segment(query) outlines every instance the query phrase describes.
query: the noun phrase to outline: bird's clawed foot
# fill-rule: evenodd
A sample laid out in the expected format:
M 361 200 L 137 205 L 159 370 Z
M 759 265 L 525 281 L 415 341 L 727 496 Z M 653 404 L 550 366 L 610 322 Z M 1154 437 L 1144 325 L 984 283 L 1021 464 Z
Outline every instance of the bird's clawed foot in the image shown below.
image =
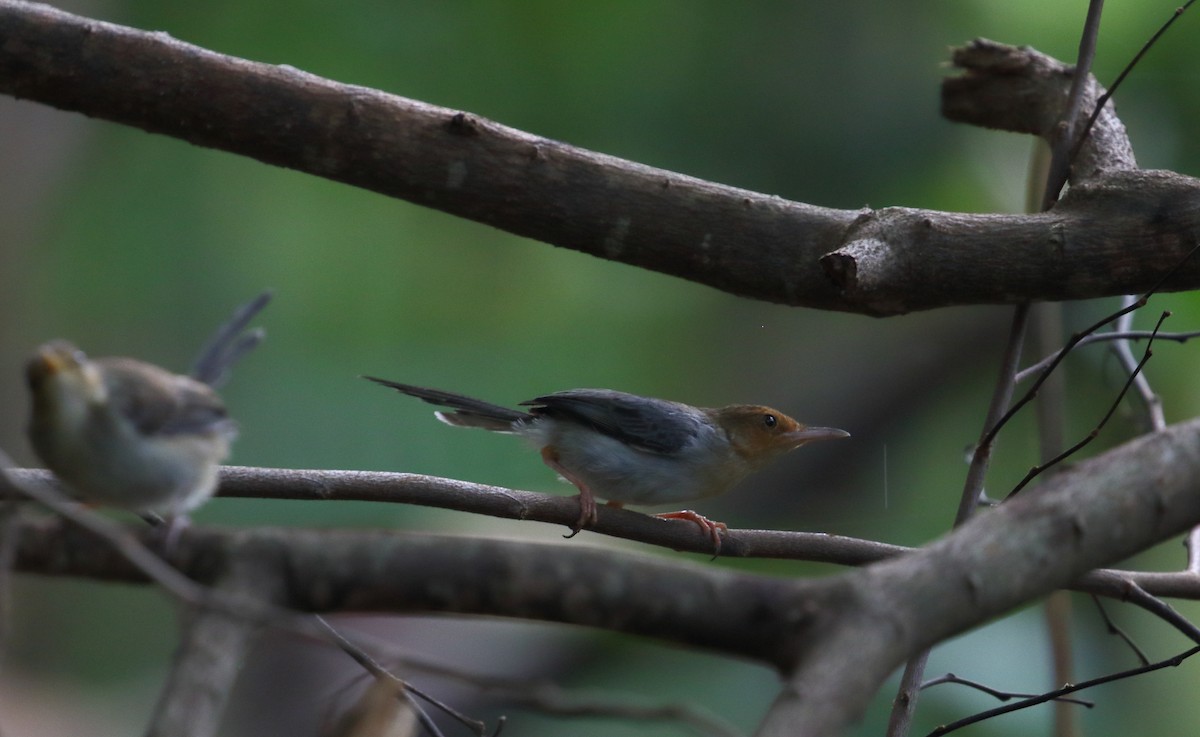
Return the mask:
M 578 534 L 584 527 L 588 527 L 594 525 L 598 519 L 597 506 L 595 500 L 591 493 L 581 486 L 581 490 L 578 496 L 580 507 L 580 515 L 576 523 L 571 528 L 571 532 L 562 537 L 569 539 Z
M 653 516 L 664 519 L 679 519 L 693 522 L 709 535 L 714 545 L 714 559 L 718 556 L 721 550 L 723 534 L 728 531 L 728 526 L 724 523 L 711 520 L 691 510 L 681 510 L 681 511 L 656 514 Z

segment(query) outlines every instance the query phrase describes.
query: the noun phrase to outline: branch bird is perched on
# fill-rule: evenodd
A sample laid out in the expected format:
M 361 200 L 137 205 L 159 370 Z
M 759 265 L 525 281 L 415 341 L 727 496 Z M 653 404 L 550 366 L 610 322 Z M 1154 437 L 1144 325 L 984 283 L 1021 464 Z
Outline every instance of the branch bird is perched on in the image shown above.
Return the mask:
M 672 503 L 718 495 L 774 458 L 810 442 L 848 437 L 846 431 L 824 427 L 807 427 L 775 409 L 756 405 L 734 405 L 712 409 L 603 389 L 579 389 L 557 392 L 520 403 L 530 408 L 527 412 L 506 408 L 461 395 L 368 376 L 364 378 L 453 411 L 434 413 L 446 424 L 521 435 L 540 449 L 544 462 L 579 490 L 581 513 L 571 535 L 597 520 L 596 497 L 607 499 L 610 505 Z M 719 548 L 723 525 L 686 510 L 655 516 L 691 520 L 709 533 Z
M 28 434 L 36 454 L 82 500 L 120 507 L 151 517 L 160 516 L 174 522 L 210 498 L 216 490 L 218 466 L 226 458 L 238 428 L 215 390 L 224 381 L 231 365 L 264 339 L 263 330 L 242 331 L 272 297 L 267 291 L 237 311 L 205 347 L 190 376 L 177 375 L 155 365 L 124 357 L 90 359 L 70 342 L 58 340 L 41 345 L 25 366 L 33 402 Z

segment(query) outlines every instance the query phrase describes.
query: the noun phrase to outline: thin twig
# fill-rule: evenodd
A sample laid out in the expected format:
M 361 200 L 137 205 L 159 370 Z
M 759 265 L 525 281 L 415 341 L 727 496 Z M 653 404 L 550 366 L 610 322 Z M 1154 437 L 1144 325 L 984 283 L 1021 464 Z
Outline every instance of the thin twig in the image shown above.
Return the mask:
M 1071 153 L 1070 160 L 1074 160 L 1104 107 L 1128 75 L 1178 18 L 1196 1 L 1188 0 L 1181 6 L 1176 8 L 1172 15 L 1144 45 L 1119 74 L 1103 95 L 1099 98 L 1091 115 L 1084 126 L 1077 140 Z
M 1020 345 L 1024 338 L 1030 307 L 1027 303 L 1016 306 L 1004 361 L 983 426 L 984 430 L 973 455 L 955 521 L 956 528 L 968 519 L 982 494 L 991 452 L 999 430 L 1025 400 L 1004 414 L 1004 408 L 1009 406 L 1015 386 L 1020 357 Z M 1078 57 L 1065 112 L 1060 123 L 1059 136 L 1052 142 L 1049 168 L 1041 199 L 1041 211 L 1049 210 L 1056 201 L 1068 177 L 1076 129 L 1075 121 L 1081 107 L 1098 36 L 1103 0 L 1091 0 L 1080 41 Z M 907 732 L 916 700 L 913 693 L 903 704 L 906 714 L 899 716 L 900 700 L 894 705 L 888 737 L 903 737 Z M 928 651 L 909 663 L 902 680 L 902 693 L 920 679 Z M 1038 379 L 1029 396 L 1044 384 L 1052 368 Z
M 56 489 L 33 483 L 18 483 L 8 472 L 12 460 L 0 450 L 0 489 L 9 491 L 13 496 L 29 498 L 48 508 L 61 517 L 87 530 L 108 543 L 141 572 L 176 598 L 195 606 L 213 606 L 224 609 L 222 602 L 230 605 L 226 612 L 236 615 L 247 613 L 247 608 L 240 603 L 235 605 L 227 602 L 225 597 L 209 598 L 207 589 L 179 572 L 117 525 L 68 498 Z M 266 621 L 265 613 L 257 610 L 257 616 Z
M 1134 388 L 1145 406 L 1150 429 L 1155 432 L 1160 431 L 1166 427 L 1162 400 L 1152 388 L 1145 372 L 1140 372 L 1134 381 Z M 1110 347 L 1127 374 L 1132 374 L 1136 369 L 1137 361 L 1127 340 L 1117 340 Z M 1132 325 L 1133 313 L 1127 313 L 1118 320 L 1116 327 L 1117 332 L 1128 332 Z M 1123 298 L 1122 305 L 1131 304 L 1135 297 L 1128 295 Z
M 87 529 L 113 546 L 147 577 L 181 600 L 196 606 L 214 609 L 305 638 L 336 646 L 362 667 L 371 677 L 389 679 L 402 686 L 407 698 L 418 697 L 442 711 L 479 735 L 487 734 L 486 725 L 461 713 L 392 673 L 370 654 L 362 643 L 371 641 L 358 633 L 353 640 L 319 616 L 301 614 L 260 601 L 238 599 L 208 589 L 183 576 L 116 524 L 67 498 L 56 489 L 29 482 L 17 484 L 5 470 L 7 458 L 0 451 L 0 490 L 9 489 L 8 498 L 29 497 Z M 682 705 L 645 705 L 628 707 L 614 702 L 563 699 L 540 683 L 524 700 L 526 705 L 559 715 L 600 715 L 618 718 L 671 720 L 685 723 L 702 732 L 723 737 L 740 737 L 738 731 L 715 717 Z M 417 719 L 436 735 L 435 726 L 419 703 L 412 703 Z M 415 666 L 449 677 L 455 674 L 451 669 L 427 663 Z M 465 680 L 475 682 L 485 688 L 495 688 L 482 677 L 475 679 L 459 675 Z M 381 643 L 371 643 L 371 650 L 388 650 Z M 498 734 L 504 724 L 502 719 L 491 733 Z
M 1145 330 L 1115 330 L 1113 331 L 1087 334 L 1082 337 L 1075 347 L 1082 347 L 1096 342 L 1117 341 L 1133 341 L 1151 338 L 1152 332 Z M 1018 372 L 1016 379 L 1018 383 L 1025 381 L 1031 376 L 1043 370 L 1055 360 L 1059 352 L 1055 352 L 1034 363 Z M 1159 342 L 1166 341 L 1185 343 L 1189 340 L 1200 337 L 1200 331 L 1188 331 L 1184 332 L 1160 332 L 1154 339 Z M 1122 315 L 1118 322 L 1124 319 L 1128 315 Z
M 1092 594 L 1091 598 L 1098 610 L 1108 632 L 1118 637 L 1127 644 L 1135 654 L 1142 665 L 1148 665 L 1150 661 L 1143 650 L 1139 647 L 1127 633 L 1113 621 L 1097 595 Z
M 1027 303 L 1015 307 L 1001 367 L 984 422 L 980 440 L 973 452 L 954 524 L 955 528 L 966 522 L 977 507 L 983 492 L 983 486 L 990 459 L 994 434 L 991 430 L 1011 400 L 1015 384 L 1014 379 L 1020 361 L 1021 347 L 1024 341 L 1030 308 Z M 887 737 L 903 737 L 908 734 L 919 697 L 920 687 L 930 650 L 926 649 L 910 658 L 906 665 L 890 714 Z
M 594 696 L 584 697 L 568 692 L 553 682 L 539 679 L 523 680 L 464 671 L 437 661 L 398 651 L 394 643 L 363 633 L 356 633 L 356 641 L 363 645 L 369 645 L 372 652 L 386 654 L 386 660 L 391 667 L 419 671 L 425 675 L 449 680 L 469 686 L 523 707 L 559 716 L 584 716 L 677 722 L 689 725 L 699 732 L 720 737 L 742 737 L 742 733 L 729 723 L 712 714 L 688 704 L 631 704 L 627 695 L 611 698 Z
M 998 716 L 1027 708 L 1096 686 L 1140 675 L 1169 667 L 1176 667 L 1185 660 L 1200 652 L 1200 646 L 1196 646 L 1175 656 L 1152 664 L 1107 675 L 1076 684 L 1069 684 L 1063 687 L 1014 704 L 1006 705 L 972 715 L 940 727 L 930 732 L 927 737 L 940 737 L 967 726 Z
M 302 615 L 260 600 L 234 597 L 207 588 L 184 576 L 120 527 L 87 508 L 72 501 L 55 489 L 34 484 L 19 484 L 6 473 L 11 464 L 7 455 L 0 451 L 0 487 L 5 487 L 16 494 L 30 498 L 99 537 L 112 546 L 149 579 L 180 600 L 196 607 L 210 609 L 337 646 L 376 678 L 391 678 L 404 686 L 405 690 L 417 694 L 474 729 L 480 735 L 487 734 L 483 723 L 463 716 L 451 708 L 421 693 L 382 667 L 368 654 L 318 616 Z M 418 705 L 414 705 L 419 720 L 425 725 L 427 718 Z
M 1015 698 L 1027 699 L 1036 697 L 1038 694 L 1001 691 L 981 683 L 960 677 L 953 673 L 948 673 L 942 676 L 928 680 L 920 686 L 922 690 L 947 683 L 961 685 L 973 688 L 994 697 L 998 700 L 1007 702 Z M 1079 705 L 1090 709 L 1094 706 L 1094 702 L 1088 700 L 1069 697 L 1059 697 L 1055 701 Z
M 325 631 L 329 638 L 373 676 L 377 678 L 387 678 L 402 686 L 404 690 L 422 699 L 462 724 L 481 737 L 487 733 L 485 723 L 471 718 L 415 687 L 410 683 L 393 674 L 365 651 L 361 646 L 349 640 L 323 617 L 314 614 L 314 619 Z M 418 703 L 412 704 L 423 724 L 426 720 L 421 718 L 424 712 Z
M 1103 0 L 1090 0 L 1080 40 L 1076 63 L 1065 111 L 1059 122 L 1058 135 L 1052 143 L 1051 160 L 1045 188 L 1042 195 L 1041 210 L 1046 212 L 1056 202 L 1063 187 L 1067 182 L 1077 141 L 1082 140 L 1088 128 L 1081 129 L 1076 123 L 1083 105 L 1084 93 L 1090 73 L 1100 29 L 1100 19 L 1103 7 Z
M 1200 248 L 1200 243 L 1196 244 L 1145 293 L 1133 303 L 1098 321 L 1085 330 L 1074 334 L 1035 381 L 1034 385 L 1014 404 L 1008 410 L 993 427 L 985 438 L 986 443 L 990 443 L 1002 428 L 1027 404 L 1036 396 L 1041 386 L 1067 355 L 1072 350 L 1081 342 L 1084 336 L 1094 333 L 1105 325 L 1118 319 L 1123 315 L 1145 306 L 1149 299 L 1171 278 L 1175 275 Z
M 1008 499 L 1016 495 L 1035 478 L 1046 470 L 1068 458 L 1096 439 L 1103 428 L 1115 412 L 1134 381 L 1153 354 L 1152 340 L 1147 343 L 1143 357 L 1125 383 L 1106 413 L 1096 426 L 1080 441 L 1048 461 L 1034 466 L 1006 497 Z M 1160 327 L 1163 321 L 1172 314 L 1168 311 L 1164 311 L 1156 325 L 1155 332 Z
M 1194 642 L 1200 644 L 1200 629 L 1168 604 L 1160 599 L 1150 594 L 1137 584 L 1132 581 L 1127 581 L 1123 599 L 1155 615 L 1169 624 Z
M 1016 371 L 1020 361 L 1021 349 L 1025 337 L 1030 309 L 1028 303 L 1015 307 L 1006 348 L 1001 367 L 984 422 L 981 437 L 973 452 L 955 520 L 955 527 L 965 523 L 977 506 L 977 502 L 982 492 L 998 427 L 1010 413 L 1005 413 L 1005 407 L 1009 406 L 1014 391 Z

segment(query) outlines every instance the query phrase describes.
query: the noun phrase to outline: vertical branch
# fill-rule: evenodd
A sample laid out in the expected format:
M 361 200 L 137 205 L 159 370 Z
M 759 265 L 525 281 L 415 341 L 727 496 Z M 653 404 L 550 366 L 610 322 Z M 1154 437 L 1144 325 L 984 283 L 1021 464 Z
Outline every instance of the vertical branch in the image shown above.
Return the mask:
M 262 624 L 238 613 L 206 607 L 185 606 L 182 615 L 182 635 L 167 679 L 146 732 L 147 737 L 209 737 L 220 733 L 220 721 L 245 655 Z M 279 576 L 269 574 L 270 563 L 263 565 L 255 555 L 241 555 L 215 584 L 210 596 L 231 596 L 236 599 L 276 600 L 281 584 Z
M 1074 675 L 1071 633 L 1072 601 L 1070 591 L 1057 591 L 1049 596 L 1044 607 L 1044 615 L 1050 646 L 1052 673 L 1052 687 L 1056 688 L 1075 680 Z M 1063 372 L 1057 372 L 1044 383 L 1035 403 L 1038 430 L 1040 463 L 1045 464 L 1062 452 L 1065 434 L 1065 381 Z M 1039 355 L 1056 349 L 1062 341 L 1063 327 L 1062 307 L 1059 303 L 1038 305 L 1035 319 L 1034 344 Z M 1058 701 L 1054 703 L 1054 734 L 1058 737 L 1072 737 L 1078 734 L 1077 709 L 1070 703 Z
M 1007 345 L 998 377 L 983 425 L 980 439 L 974 451 L 964 486 L 954 524 L 955 528 L 965 523 L 978 505 L 984 491 L 984 485 L 996 436 L 994 430 L 1003 417 L 1012 400 L 1022 347 L 1026 333 L 1030 308 L 1027 303 L 1015 307 Z
M 1085 90 L 1094 58 L 1104 0 L 1090 0 L 1086 19 L 1080 41 L 1076 67 L 1068 97 L 1067 106 L 1059 124 L 1059 130 L 1053 144 L 1049 171 L 1041 201 L 1041 211 L 1048 210 L 1056 201 L 1069 176 L 1072 156 L 1076 148 L 1076 138 L 1080 138 L 1089 130 L 1078 125 L 1077 121 L 1082 110 Z
M 1146 408 L 1149 429 L 1155 432 L 1165 429 L 1166 425 L 1161 399 L 1153 390 L 1144 372 L 1134 376 L 1134 387 Z M 1113 341 L 1113 351 L 1126 372 L 1132 374 L 1136 371 L 1139 361 L 1134 357 L 1131 346 L 1131 341 L 1126 338 Z M 1128 332 L 1132 330 L 1133 312 L 1127 312 L 1118 318 L 1113 331 L 1120 332 Z M 1122 300 L 1122 307 L 1132 306 L 1138 298 L 1127 294 Z
M 1029 313 L 1029 304 L 1016 306 L 1001 370 L 984 423 L 980 441 L 973 454 L 955 520 L 955 528 L 969 519 L 982 495 L 995 435 L 1011 402 Z M 1056 139 L 1050 156 L 1049 169 L 1040 201 L 1040 210 L 1048 210 L 1054 204 L 1069 175 L 1070 155 L 1074 148 L 1077 126 L 1075 121 L 1082 107 L 1084 93 L 1095 51 L 1103 0 L 1090 0 L 1079 49 L 1079 55 L 1066 108 L 1062 118 L 1060 136 Z M 907 663 L 889 721 L 888 737 L 902 737 L 907 734 L 915 708 L 928 654 L 926 650 Z
M 994 440 L 993 429 L 1003 416 L 1012 399 L 1029 313 L 1029 304 L 1022 304 L 1015 308 L 1008 340 L 1001 367 L 983 425 L 979 442 L 974 450 L 953 527 L 959 527 L 969 519 L 981 498 Z M 888 737 L 902 737 L 908 733 L 916 706 L 929 652 L 925 650 L 912 657 L 906 665 L 889 719 Z
M 1046 463 L 1061 453 L 1065 440 L 1066 387 L 1064 373 L 1056 372 L 1046 380 L 1035 404 L 1039 444 L 1039 463 Z M 1072 598 L 1069 591 L 1057 591 L 1048 596 L 1044 609 L 1044 618 L 1050 645 L 1053 687 L 1074 681 L 1071 633 Z M 1057 302 L 1038 305 L 1034 315 L 1033 346 L 1037 355 L 1046 355 L 1059 349 L 1064 333 L 1063 306 Z M 1026 211 L 1030 213 L 1046 206 L 1046 191 L 1050 184 L 1051 152 L 1044 140 L 1039 139 L 1035 142 L 1027 179 Z M 1054 701 L 1054 734 L 1060 737 L 1072 737 L 1078 734 L 1076 711 L 1072 704 L 1064 701 Z

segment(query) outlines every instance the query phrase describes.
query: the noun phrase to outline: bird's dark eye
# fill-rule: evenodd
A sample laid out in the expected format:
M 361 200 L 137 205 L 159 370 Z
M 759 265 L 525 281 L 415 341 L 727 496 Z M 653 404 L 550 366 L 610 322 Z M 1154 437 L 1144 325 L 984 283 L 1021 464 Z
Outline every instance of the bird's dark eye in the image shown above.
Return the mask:
M 764 414 L 763 419 L 764 425 L 768 428 L 774 428 L 777 424 L 777 419 L 775 415 L 771 414 Z

